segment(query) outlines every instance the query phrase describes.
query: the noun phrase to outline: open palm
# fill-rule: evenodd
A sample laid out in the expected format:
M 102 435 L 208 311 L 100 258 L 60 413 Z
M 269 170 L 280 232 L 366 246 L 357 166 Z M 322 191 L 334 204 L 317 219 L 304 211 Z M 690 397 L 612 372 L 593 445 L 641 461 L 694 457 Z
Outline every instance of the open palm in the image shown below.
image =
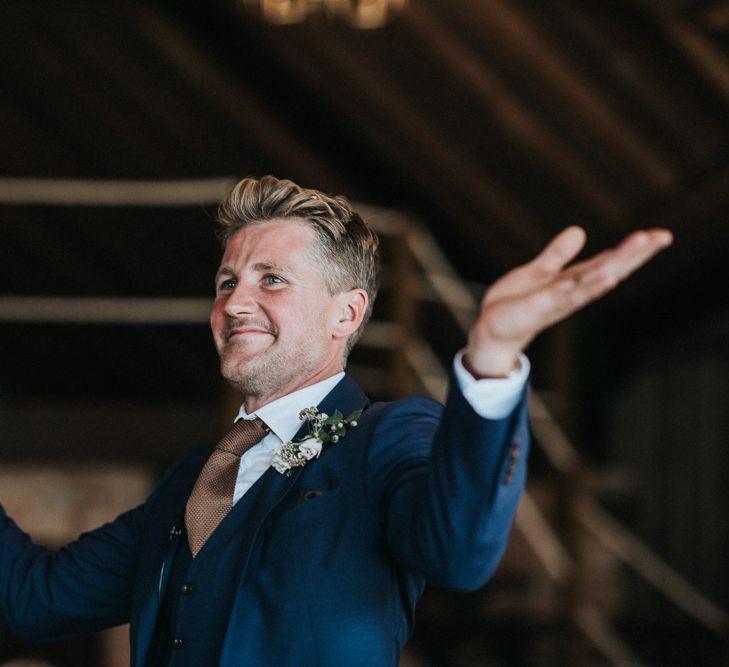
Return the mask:
M 641 230 L 633 233 L 616 246 L 579 263 L 569 264 L 585 246 L 586 234 L 582 228 L 574 226 L 566 229 L 556 236 L 535 259 L 507 273 L 491 286 L 483 298 L 479 314 L 470 331 L 464 362 L 467 368 L 477 377 L 496 377 L 507 374 L 513 369 L 517 356 L 540 332 L 604 295 L 672 242 L 672 234 L 666 229 Z

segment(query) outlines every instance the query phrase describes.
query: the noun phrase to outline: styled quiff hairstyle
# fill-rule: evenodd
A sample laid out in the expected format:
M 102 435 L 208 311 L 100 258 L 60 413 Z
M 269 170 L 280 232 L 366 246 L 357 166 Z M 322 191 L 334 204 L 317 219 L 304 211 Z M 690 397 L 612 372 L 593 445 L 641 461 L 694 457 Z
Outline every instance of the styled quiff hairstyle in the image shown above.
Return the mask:
M 316 233 L 314 250 L 317 255 L 319 271 L 330 294 L 335 294 L 357 288 L 364 289 L 369 297 L 367 309 L 361 325 L 348 339 L 344 360 L 360 336 L 371 315 L 378 289 L 379 243 L 377 236 L 354 210 L 348 200 L 341 196 L 330 196 L 316 190 L 301 187 L 289 180 L 278 179 L 270 175 L 259 178 L 246 178 L 237 183 L 220 205 L 218 211 L 218 236 L 225 247 L 232 235 L 241 228 L 276 219 L 298 220 L 310 226 Z

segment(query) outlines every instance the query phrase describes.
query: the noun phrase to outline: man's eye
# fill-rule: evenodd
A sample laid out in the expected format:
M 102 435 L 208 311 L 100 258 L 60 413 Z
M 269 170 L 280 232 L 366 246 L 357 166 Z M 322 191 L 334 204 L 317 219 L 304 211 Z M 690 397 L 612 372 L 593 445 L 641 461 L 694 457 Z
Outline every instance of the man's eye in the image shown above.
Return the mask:
M 270 285 L 279 284 L 283 282 L 281 278 L 275 275 L 266 275 L 264 278 L 264 283 L 265 281 L 266 285 Z
M 237 284 L 237 280 L 231 278 L 222 281 L 219 286 L 219 290 L 231 290 L 235 288 Z

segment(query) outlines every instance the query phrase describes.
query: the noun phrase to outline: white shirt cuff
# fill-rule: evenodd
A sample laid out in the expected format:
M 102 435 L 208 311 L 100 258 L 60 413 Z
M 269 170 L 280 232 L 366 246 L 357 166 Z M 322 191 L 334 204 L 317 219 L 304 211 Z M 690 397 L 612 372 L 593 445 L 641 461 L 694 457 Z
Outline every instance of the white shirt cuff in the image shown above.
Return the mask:
M 456 380 L 466 400 L 479 416 L 489 419 L 501 419 L 507 417 L 517 405 L 529 375 L 530 365 L 526 355 L 520 354 L 518 358 L 520 367 L 504 378 L 496 378 L 476 379 L 466 370 L 462 361 L 463 349 L 456 354 L 453 366 Z

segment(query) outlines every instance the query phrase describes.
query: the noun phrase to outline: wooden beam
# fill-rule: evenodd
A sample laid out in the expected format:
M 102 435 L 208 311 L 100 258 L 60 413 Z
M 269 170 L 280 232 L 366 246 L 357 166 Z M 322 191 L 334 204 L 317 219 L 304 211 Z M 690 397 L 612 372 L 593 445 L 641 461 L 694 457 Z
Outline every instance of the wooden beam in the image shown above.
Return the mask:
M 627 213 L 617 193 L 611 190 L 594 172 L 591 165 L 582 160 L 568 145 L 553 136 L 553 130 L 545 125 L 516 95 L 483 60 L 441 22 L 423 5 L 415 3 L 403 16 L 401 21 L 414 31 L 423 44 L 433 44 L 437 55 L 449 69 L 452 76 L 473 92 L 509 136 L 544 163 L 544 168 L 557 173 L 576 190 L 600 216 L 616 222 Z
M 664 24 L 666 31 L 676 45 L 713 84 L 723 97 L 729 100 L 729 60 L 724 51 L 704 35 L 684 22 L 676 19 L 667 19 Z
M 189 36 L 164 15 L 148 5 L 136 3 L 124 6 L 138 28 L 170 64 L 176 68 L 180 75 L 201 92 L 233 126 L 238 128 L 282 165 L 287 165 L 291 172 L 320 183 L 340 184 L 339 177 L 286 128 L 271 115 L 271 109 L 263 106 L 253 96 L 244 94 L 236 80 L 225 73 L 212 57 L 197 47 Z
M 467 236 L 500 271 L 538 250 L 546 235 L 541 226 L 515 196 L 496 183 L 481 166 L 472 163 L 457 144 L 450 140 L 423 110 L 403 93 L 390 76 L 349 42 L 346 35 L 332 30 L 325 38 L 308 24 L 301 24 L 293 41 L 290 32 L 265 27 L 267 40 L 285 62 L 360 132 L 376 148 L 424 191 L 429 193 L 443 215 L 459 219 Z
M 535 22 L 526 13 L 517 9 L 513 3 L 507 3 L 502 0 L 461 0 L 476 28 L 512 58 L 526 67 L 526 73 L 549 86 L 554 97 L 563 99 L 573 115 L 578 116 L 583 124 L 591 128 L 595 135 L 601 137 L 603 147 L 621 156 L 625 166 L 645 180 L 656 190 L 668 190 L 677 180 L 675 166 L 642 136 L 618 110 L 607 95 L 600 91 L 596 83 L 585 79 L 540 32 Z

